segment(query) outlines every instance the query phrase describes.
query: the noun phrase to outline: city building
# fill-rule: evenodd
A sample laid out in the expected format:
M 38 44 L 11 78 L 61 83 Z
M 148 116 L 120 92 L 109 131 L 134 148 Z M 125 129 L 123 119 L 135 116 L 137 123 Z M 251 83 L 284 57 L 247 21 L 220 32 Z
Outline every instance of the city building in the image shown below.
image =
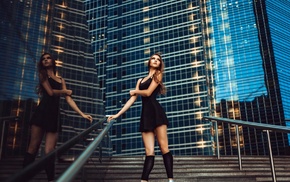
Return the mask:
M 215 144 L 210 132 L 211 124 L 203 120 L 203 116 L 214 116 L 237 119 L 248 121 L 281 125 L 285 126 L 285 121 L 289 116 L 289 90 L 287 86 L 287 77 L 289 77 L 289 60 L 286 54 L 289 50 L 289 34 L 289 1 L 215 0 L 204 1 L 192 0 L 183 1 L 137 0 L 106 0 L 94 1 L 84 0 L 93 50 L 95 56 L 100 85 L 105 103 L 107 115 L 116 114 L 129 98 L 129 90 L 134 89 L 138 79 L 144 77 L 147 72 L 146 62 L 152 53 L 161 52 L 165 63 L 165 72 L 164 81 L 167 87 L 167 94 L 158 98 L 165 110 L 170 121 L 170 125 L 168 129 L 170 150 L 176 155 L 215 155 Z M 141 136 L 138 130 L 141 107 L 140 98 L 122 117 L 118 118 L 111 133 L 114 155 L 144 155 L 144 151 Z M 240 127 L 242 134 L 240 141 L 243 154 L 255 154 L 262 155 L 267 154 L 267 140 L 263 132 Z M 221 153 L 229 155 L 236 154 L 237 144 L 234 131 L 230 126 L 220 125 L 219 130 L 221 134 Z M 282 154 L 288 145 L 288 140 L 286 134 L 272 133 L 272 146 L 274 154 Z M 155 151 L 159 152 L 157 144 Z
M 92 115 L 95 122 L 104 117 L 104 108 L 102 96 L 99 90 L 98 79 L 89 37 L 84 8 L 83 1 L 32 1 L 28 0 L 16 1 L 4 0 L 0 2 L 0 26 L 1 30 L 0 35 L 0 54 L 2 58 L 2 65 L 0 69 L 1 86 L 0 91 L 0 118 L 14 116 L 20 117 L 19 121 L 11 121 L 5 126 L 10 129 L 4 133 L 5 146 L 2 155 L 22 155 L 27 147 L 29 135 L 29 119 L 39 101 L 39 97 L 36 93 L 36 87 L 38 83 L 37 63 L 41 54 L 45 52 L 51 53 L 57 61 L 57 74 L 61 75 L 66 81 L 67 87 L 73 90 L 73 99 L 82 111 Z M 58 145 L 60 145 L 78 134 L 91 125 L 90 123 L 77 114 L 69 107 L 64 98 L 61 98 L 61 113 L 63 128 L 58 141 Z M 86 144 L 79 144 L 66 154 L 72 155 L 77 153 L 84 148 Z
M 210 25 L 210 30 L 208 34 L 210 51 L 209 58 L 213 61 L 214 81 L 213 101 L 215 106 L 211 115 L 222 117 L 254 122 L 272 124 L 286 126 L 285 118 L 289 118 L 289 90 L 287 84 L 287 75 L 289 78 L 290 62 L 286 54 L 289 49 L 287 45 L 290 41 L 287 31 L 284 27 L 289 27 L 289 20 L 286 18 L 290 16 L 289 8 L 290 6 L 290 1 L 279 1 L 263 0 L 251 1 L 247 0 L 239 1 L 207 1 L 206 5 L 208 21 Z M 268 153 L 266 132 L 247 128 L 238 127 L 242 134 L 239 139 L 243 154 L 252 155 L 263 155 Z M 226 125 L 228 126 L 219 126 L 221 135 L 220 144 L 222 153 L 227 155 L 236 153 L 237 143 L 234 126 Z M 271 132 L 272 147 L 274 154 L 284 154 L 288 147 L 288 141 L 286 133 L 279 133 Z
M 201 1 L 195 0 L 181 1 L 139 0 L 57 1 L 38 2 L 34 1 L 14 1 L 2 0 L 0 4 L 0 29 L 0 54 L 3 60 L 0 70 L 1 85 L 0 90 L 0 117 L 20 116 L 20 121 L 11 121 L 6 127 L 11 128 L 11 133 L 6 142 L 7 146 L 6 154 L 20 154 L 26 149 L 28 136 L 28 121 L 39 99 L 35 91 L 38 80 L 36 64 L 41 53 L 51 52 L 57 60 L 59 74 L 66 79 L 67 86 L 74 91 L 74 99 L 83 112 L 92 114 L 96 121 L 105 115 L 116 114 L 129 98 L 129 90 L 134 89 L 138 79 L 147 75 L 147 60 L 154 52 L 161 52 L 165 63 L 164 81 L 167 88 L 167 94 L 158 98 L 170 121 L 168 132 L 170 149 L 174 155 L 215 155 L 215 141 L 211 133 L 211 123 L 203 119 L 203 116 L 215 116 L 284 126 L 289 124 L 290 112 L 288 81 L 290 66 L 288 56 L 290 38 L 289 34 L 290 1 L 256 0 L 235 0 Z M 144 150 L 139 127 L 139 119 L 141 111 L 141 99 L 139 98 L 133 106 L 116 121 L 110 134 L 112 142 L 112 155 L 144 155 Z M 242 134 L 239 139 L 243 154 L 252 155 L 267 155 L 267 140 L 263 131 L 239 127 Z M 61 109 L 64 127 L 58 144 L 62 143 L 91 125 L 70 109 L 62 98 Z M 219 125 L 221 153 L 228 155 L 236 154 L 237 140 L 232 125 Z M 271 136 L 273 153 L 282 155 L 288 149 L 289 141 L 286 134 L 272 132 Z M 84 146 L 79 144 L 68 154 L 74 154 L 81 150 Z M 160 152 L 156 144 L 156 153 Z
M 170 121 L 168 132 L 170 149 L 176 155 L 212 155 L 212 137 L 210 133 L 211 123 L 203 120 L 203 116 L 209 114 L 208 90 L 206 68 L 208 64 L 204 57 L 202 14 L 198 1 L 153 1 L 146 0 L 132 1 L 110 1 L 85 1 L 88 21 L 96 62 L 101 87 L 104 91 L 107 115 L 115 114 L 126 102 L 129 98 L 129 90 L 135 88 L 138 79 L 146 76 L 148 70 L 146 64 L 150 56 L 156 52 L 161 52 L 165 63 L 164 83 L 167 88 L 166 96 L 157 97 L 164 108 Z M 139 127 L 139 120 L 141 109 L 141 99 L 139 98 L 131 108 L 117 120 L 111 133 L 111 137 L 114 155 L 145 155 Z M 157 144 L 155 153 L 160 153 Z

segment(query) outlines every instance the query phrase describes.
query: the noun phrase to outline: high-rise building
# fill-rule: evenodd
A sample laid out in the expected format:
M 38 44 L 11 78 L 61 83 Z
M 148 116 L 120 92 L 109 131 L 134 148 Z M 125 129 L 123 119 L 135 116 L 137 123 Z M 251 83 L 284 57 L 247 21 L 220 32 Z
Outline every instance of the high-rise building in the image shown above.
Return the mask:
M 264 1 L 258 1 L 256 6 L 266 10 L 267 18 L 268 22 L 267 33 L 271 37 L 271 41 L 270 45 L 272 46 L 273 51 L 271 56 L 276 66 L 278 80 L 281 97 L 281 101 L 284 109 L 280 111 L 283 112 L 285 121 L 287 126 L 290 126 L 290 104 L 289 99 L 290 95 L 289 84 L 290 64 L 288 53 L 290 48 L 289 49 L 290 35 L 286 32 L 290 32 L 290 20 L 289 22 L 290 14 L 289 10 L 290 6 L 290 0 L 285 1 L 281 0 L 277 1 L 269 1 L 262 2 Z M 288 140 L 290 146 L 290 134 L 288 134 Z M 259 8 L 257 8 L 257 12 L 259 15 Z M 262 19 L 259 20 L 262 21 Z
M 289 21 L 286 17 L 290 17 L 290 1 L 255 0 L 229 1 L 220 0 L 218 1 L 206 1 L 207 17 L 208 24 L 210 24 L 210 30 L 208 34 L 211 59 L 214 65 L 214 91 L 213 100 L 216 107 L 211 114 L 216 116 L 255 122 L 279 125 L 285 126 L 285 118 L 289 117 L 289 89 L 287 89 L 287 74 L 289 77 L 290 63 L 287 58 L 285 49 L 289 49 L 286 45 L 290 42 L 289 35 L 280 36 L 286 34 L 284 27 L 289 27 Z M 262 155 L 268 153 L 266 135 L 263 131 L 240 127 L 241 134 L 240 141 L 243 153 L 252 155 L 257 154 Z M 233 126 L 228 125 L 220 126 L 222 135 L 220 145 L 224 154 L 231 154 L 236 153 L 236 149 L 237 143 Z M 274 154 L 284 154 L 284 150 L 288 145 L 288 140 L 286 134 L 271 132 L 272 147 Z
M 45 52 L 50 52 L 57 61 L 57 74 L 61 75 L 65 80 L 68 88 L 73 90 L 73 99 L 82 111 L 92 115 L 95 122 L 104 116 L 104 107 L 102 97 L 99 90 L 98 79 L 92 50 L 90 42 L 84 9 L 83 1 L 32 1 L 28 0 L 16 1 L 3 0 L 0 4 L 1 8 L 0 54 L 2 58 L 2 65 L 0 69 L 1 86 L 0 90 L 1 106 L 1 117 L 8 116 L 18 116 L 22 119 L 8 131 L 6 150 L 12 150 L 14 155 L 16 150 L 20 154 L 26 150 L 29 132 L 28 127 L 29 120 L 39 99 L 35 91 L 38 81 L 38 75 L 36 66 L 41 54 Z M 58 145 L 70 139 L 91 125 L 88 121 L 82 118 L 69 107 L 63 97 L 60 104 L 63 129 L 59 137 Z M 85 146 L 77 145 L 68 153 L 72 154 L 77 153 Z
M 167 87 L 167 94 L 158 98 L 164 108 L 170 121 L 170 125 L 168 129 L 170 150 L 176 155 L 214 155 L 213 139 L 210 133 L 211 124 L 201 118 L 208 115 L 264 123 L 285 125 L 285 117 L 289 118 L 286 113 L 289 109 L 289 91 L 286 84 L 286 79 L 289 74 L 289 62 L 285 57 L 288 49 L 289 37 L 283 27 L 289 25 L 288 11 L 289 1 L 262 1 L 242 0 L 238 1 L 226 0 L 205 0 L 169 1 L 153 0 L 119 1 L 115 0 L 101 1 L 85 1 L 87 18 L 101 86 L 106 104 L 106 114 L 116 114 L 129 98 L 129 90 L 134 89 L 138 79 L 146 76 L 147 72 L 146 62 L 152 53 L 162 52 L 165 63 L 165 70 L 164 81 Z M 129 110 L 118 119 L 111 134 L 114 155 L 143 155 L 144 151 L 141 136 L 138 131 L 141 108 L 140 98 Z M 243 133 L 240 139 L 241 146 L 244 154 L 257 154 L 262 155 L 267 153 L 267 141 L 263 132 L 240 127 Z M 237 144 L 234 131 L 231 126 L 221 125 L 221 150 L 223 154 L 236 154 Z M 273 152 L 281 155 L 288 141 L 286 134 L 272 133 Z M 285 39 L 281 39 L 280 35 L 284 35 Z
M 168 132 L 170 149 L 176 155 L 192 154 L 197 155 L 212 155 L 212 142 L 210 132 L 210 124 L 202 119 L 204 115 L 209 115 L 208 94 L 206 74 L 207 63 L 204 58 L 203 38 L 201 9 L 198 1 L 151 1 L 147 0 L 123 1 L 110 0 L 108 1 L 85 1 L 89 27 L 96 60 L 97 68 L 100 80 L 101 89 L 104 89 L 107 114 L 114 114 L 124 105 L 129 98 L 129 90 L 135 88 L 138 79 L 146 76 L 147 70 L 146 62 L 153 53 L 161 51 L 165 64 L 165 70 L 164 81 L 167 88 L 167 94 L 158 98 L 165 110 L 170 122 Z M 141 99 L 139 98 L 131 108 L 117 120 L 111 133 L 114 155 L 144 155 L 144 150 L 140 132 L 138 131 L 141 108 Z M 155 153 L 159 152 L 158 146 Z

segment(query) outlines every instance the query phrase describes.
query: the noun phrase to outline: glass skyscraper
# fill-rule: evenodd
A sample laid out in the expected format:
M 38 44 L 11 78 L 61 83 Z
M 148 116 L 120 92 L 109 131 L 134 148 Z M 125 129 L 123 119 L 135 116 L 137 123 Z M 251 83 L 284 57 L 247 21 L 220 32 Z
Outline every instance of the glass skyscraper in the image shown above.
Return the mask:
M 95 56 L 100 85 L 106 106 L 106 114 L 116 114 L 129 98 L 129 90 L 134 88 L 138 79 L 144 77 L 147 72 L 146 62 L 152 53 L 162 52 L 165 63 L 165 72 L 164 81 L 167 87 L 167 94 L 158 98 L 160 102 L 164 107 L 170 121 L 170 127 L 168 128 L 170 149 L 176 155 L 214 155 L 214 145 L 210 131 L 211 124 L 201 119 L 207 115 L 280 125 L 285 125 L 285 118 L 289 118 L 289 90 L 287 86 L 287 77 L 289 77 L 289 60 L 287 56 L 289 40 L 289 1 L 251 0 L 190 0 L 182 1 L 140 0 L 130 1 L 104 0 L 94 1 L 86 0 L 85 4 L 90 34 Z M 138 132 L 141 103 L 140 98 L 122 117 L 118 118 L 111 134 L 114 155 L 143 155 L 144 151 L 140 133 Z M 242 134 L 240 142 L 244 154 L 256 154 L 263 155 L 267 153 L 266 137 L 263 132 L 240 127 Z M 221 134 L 220 145 L 223 154 L 236 154 L 237 144 L 234 131 L 229 125 L 220 125 L 218 130 Z M 282 154 L 284 149 L 288 144 L 286 134 L 271 133 L 274 154 Z
M 104 109 L 102 96 L 99 88 L 93 53 L 91 48 L 83 2 L 79 1 L 33 1 L 29 0 L 15 1 L 4 0 L 0 2 L 1 9 L 0 53 L 2 60 L 2 65 L 0 69 L 1 86 L 0 91 L 0 101 L 1 117 L 12 116 L 18 116 L 22 119 L 17 123 L 10 123 L 5 150 L 11 150 L 11 155 L 18 153 L 20 154 L 26 150 L 29 132 L 28 125 L 31 114 L 33 113 L 39 99 L 35 91 L 36 86 L 38 83 L 38 75 L 36 66 L 41 54 L 45 52 L 50 52 L 57 61 L 57 74 L 61 75 L 65 80 L 68 88 L 73 90 L 73 99 L 82 111 L 85 113 L 91 114 L 96 121 L 104 116 Z M 61 99 L 61 115 L 63 126 L 63 130 L 59 137 L 59 144 L 61 144 L 90 126 L 89 122 L 82 118 L 70 108 L 64 99 Z M 70 153 L 78 153 L 84 146 L 80 145 L 76 145 Z
M 290 22 L 284 19 L 290 15 L 284 8 L 290 7 L 290 3 L 285 1 L 253 1 L 249 0 L 237 1 L 229 1 L 222 0 L 218 1 L 206 1 L 207 17 L 208 17 L 211 30 L 208 34 L 210 44 L 211 58 L 213 63 L 214 81 L 214 102 L 215 108 L 211 114 L 222 117 L 262 123 L 281 125 L 285 126 L 285 116 L 287 115 L 285 111 L 289 110 L 289 92 L 286 88 L 285 81 L 288 70 L 288 77 L 290 67 L 289 60 L 285 59 L 285 52 L 281 51 L 285 48 L 285 44 L 279 36 L 283 35 L 284 31 L 278 32 L 274 30 L 280 30 Z M 242 134 L 239 140 L 244 154 L 266 154 L 268 150 L 266 136 L 262 131 L 239 127 Z M 233 126 L 227 125 L 220 125 L 222 154 L 232 154 L 236 153 L 236 145 L 237 143 Z M 284 154 L 284 151 L 288 144 L 286 134 L 278 133 L 271 133 L 272 147 L 275 154 Z M 270 20 L 271 16 L 285 21 Z M 278 71 L 282 68 L 287 71 Z
M 97 68 L 100 79 L 100 84 L 105 93 L 106 109 L 106 114 L 114 114 L 122 107 L 129 98 L 129 90 L 135 88 L 138 79 L 146 76 L 147 72 L 146 62 L 153 53 L 161 51 L 165 64 L 165 70 L 164 81 L 167 88 L 167 94 L 158 98 L 165 110 L 170 121 L 168 132 L 170 149 L 176 155 L 194 154 L 199 155 L 211 155 L 213 151 L 209 123 L 202 120 L 204 115 L 209 115 L 208 96 L 206 73 L 207 63 L 204 58 L 203 33 L 201 10 L 198 1 L 153 1 L 146 0 L 130 1 L 110 1 L 85 1 L 89 27 L 96 60 Z M 144 150 L 140 132 L 138 131 L 141 108 L 141 99 L 138 99 L 130 109 L 117 120 L 111 133 L 114 155 L 144 155 Z M 155 152 L 160 152 L 157 147 Z
M 279 82 L 279 87 L 281 94 L 281 101 L 283 106 L 284 118 L 286 121 L 286 125 L 290 127 L 290 93 L 289 86 L 290 64 L 290 60 L 288 54 L 290 50 L 289 45 L 290 40 L 290 36 L 288 32 L 290 31 L 290 21 L 289 23 L 290 13 L 289 9 L 290 7 L 290 1 L 288 0 L 286 1 L 281 0 L 277 1 L 266 1 L 265 3 L 261 3 L 261 6 L 266 8 L 267 12 L 267 18 L 269 23 L 268 32 L 271 36 L 271 41 L 273 52 L 275 62 L 276 66 L 277 74 Z M 290 143 L 290 134 L 288 134 L 289 138 Z

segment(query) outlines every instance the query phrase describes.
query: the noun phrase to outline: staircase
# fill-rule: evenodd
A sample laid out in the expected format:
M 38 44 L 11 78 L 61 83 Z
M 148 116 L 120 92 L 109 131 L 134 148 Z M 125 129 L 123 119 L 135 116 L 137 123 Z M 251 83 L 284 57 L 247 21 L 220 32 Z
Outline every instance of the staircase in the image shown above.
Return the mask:
M 269 158 L 266 156 L 242 156 L 242 165 L 243 169 L 239 171 L 238 160 L 237 156 L 224 156 L 219 159 L 213 156 L 174 156 L 174 181 L 177 182 L 270 182 L 272 179 Z M 139 156 L 135 157 L 119 157 L 103 158 L 101 164 L 98 159 L 94 158 L 89 159 L 83 169 L 76 177 L 74 181 L 79 182 L 136 182 L 140 181 L 140 177 L 142 172 L 144 157 Z M 290 182 L 290 156 L 280 156 L 278 157 L 274 157 L 274 161 L 276 172 L 276 180 L 279 182 L 285 181 Z M 9 158 L 0 160 L 0 181 L 4 181 L 11 175 L 21 169 L 22 158 Z M 162 156 L 156 156 L 154 167 L 150 175 L 149 182 L 168 182 L 163 164 Z M 56 176 L 60 176 L 63 171 L 69 166 L 70 162 L 60 162 L 56 161 Z M 31 182 L 46 182 L 46 173 L 43 171 L 36 175 Z

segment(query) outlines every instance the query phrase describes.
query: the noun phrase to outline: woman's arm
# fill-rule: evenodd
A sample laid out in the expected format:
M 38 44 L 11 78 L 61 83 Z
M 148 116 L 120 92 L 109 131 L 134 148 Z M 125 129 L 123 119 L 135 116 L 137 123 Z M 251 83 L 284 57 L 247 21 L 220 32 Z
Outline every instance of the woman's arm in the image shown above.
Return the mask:
M 107 120 L 108 122 L 112 120 L 112 119 L 116 119 L 117 118 L 128 110 L 133 104 L 136 100 L 138 96 L 136 95 L 132 96 L 130 98 L 123 107 L 117 114 L 110 116 L 109 116 Z
M 149 89 L 143 90 L 138 90 L 140 89 L 132 90 L 130 91 L 130 95 L 136 95 L 134 94 L 140 95 L 144 97 L 149 97 L 157 87 L 158 87 L 159 83 L 158 84 L 153 78 L 152 81 L 149 87 L 147 88 Z M 160 82 L 162 80 L 162 76 L 160 73 L 157 77 L 157 78 L 159 81 Z
M 108 117 L 107 121 L 109 122 L 110 121 L 113 119 L 116 119 L 117 118 L 124 113 L 133 105 L 136 100 L 138 96 L 136 93 L 135 95 L 131 95 L 130 99 L 129 99 L 120 111 L 116 114 Z M 136 91 L 139 87 L 139 86 L 141 79 L 139 79 L 136 85 Z
M 93 119 L 92 116 L 84 114 L 78 107 L 74 100 L 72 99 L 71 95 L 65 95 L 65 98 L 70 107 L 77 113 L 83 117 L 84 118 L 90 121 L 91 123 Z M 62 89 L 67 90 L 66 87 L 65 81 L 66 80 L 62 79 Z

